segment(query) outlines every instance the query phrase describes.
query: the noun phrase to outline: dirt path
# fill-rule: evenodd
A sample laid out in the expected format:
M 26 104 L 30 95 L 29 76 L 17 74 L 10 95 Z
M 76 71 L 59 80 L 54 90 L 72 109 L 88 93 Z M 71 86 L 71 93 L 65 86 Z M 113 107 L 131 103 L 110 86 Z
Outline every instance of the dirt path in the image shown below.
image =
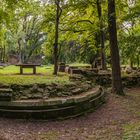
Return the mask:
M 125 97 L 120 97 L 115 95 L 109 94 L 107 96 L 107 103 L 105 104 L 100 108 L 94 112 L 81 117 L 69 120 L 59 121 L 54 122 L 46 121 L 33 121 L 2 119 L 0 119 L 0 140 L 140 140 L 140 131 L 139 133 L 140 127 L 140 88 L 134 88 L 130 90 L 127 90 L 127 96 Z

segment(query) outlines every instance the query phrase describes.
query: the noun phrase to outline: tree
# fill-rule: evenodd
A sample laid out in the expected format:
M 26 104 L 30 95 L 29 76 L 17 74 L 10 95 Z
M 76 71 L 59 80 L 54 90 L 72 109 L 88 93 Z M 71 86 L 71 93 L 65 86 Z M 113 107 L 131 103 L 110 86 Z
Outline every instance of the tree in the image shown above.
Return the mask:
M 116 20 L 115 2 L 115 0 L 108 0 L 108 21 L 109 31 L 110 47 L 111 58 L 112 64 L 112 91 L 117 94 L 121 95 L 125 95 L 124 94 L 122 86 L 121 76 L 120 63 L 119 51 L 118 46 L 117 37 Z
M 118 36 L 121 52 L 121 59 L 123 63 L 124 64 L 128 64 L 133 68 L 137 63 L 137 66 L 139 66 L 140 52 L 140 45 L 139 47 L 140 41 L 140 35 L 139 31 L 140 27 L 140 20 L 139 16 L 140 2 L 133 0 L 135 1 L 127 1 L 123 7 L 121 11 L 123 11 L 125 12 L 121 15 L 124 16 L 118 19 L 122 19 L 122 24 L 121 22 L 120 27 L 118 31 Z
M 100 45 L 101 49 L 101 52 L 100 50 L 101 56 L 101 66 L 103 70 L 107 69 L 106 64 L 105 55 L 104 46 L 105 48 L 104 41 L 105 43 L 104 36 L 103 26 L 102 15 L 102 11 L 101 0 L 97 0 L 96 2 L 97 6 L 98 17 L 99 19 L 100 33 L 99 32 L 100 36 L 100 41 L 101 47 Z
M 65 42 L 75 42 L 76 45 L 73 46 L 73 50 L 75 50 L 79 51 L 79 53 L 75 52 L 77 53 L 73 53 L 73 57 L 75 54 L 78 56 L 76 60 L 74 61 L 80 62 L 84 62 L 93 63 L 93 59 L 97 50 L 95 43 L 96 33 L 99 32 L 98 25 L 97 15 L 94 15 L 95 10 L 97 11 L 96 7 L 95 9 L 95 4 L 92 6 L 90 2 L 86 0 L 85 1 L 81 0 L 79 1 L 73 1 L 69 2 L 63 11 L 63 13 L 66 13 L 65 16 L 66 17 L 62 16 L 59 28 L 61 32 L 61 34 L 65 34 Z M 62 22 L 63 19 L 63 24 Z M 67 45 L 66 47 L 68 47 Z M 65 53 L 64 51 L 63 53 Z M 75 49 L 74 48 L 75 46 Z M 88 51 L 89 50 L 91 51 Z
M 46 31 L 44 30 L 46 25 L 44 23 L 44 18 L 43 13 L 44 15 L 43 5 L 40 4 L 39 1 L 26 1 L 22 0 L 18 3 L 14 1 L 7 0 L 3 2 L 3 5 L 8 8 L 6 10 L 3 9 L 2 18 L 3 21 L 0 24 L 2 26 L 2 30 L 0 30 L 0 47 L 6 48 L 6 53 L 9 54 L 14 52 L 17 57 L 19 54 L 19 61 L 22 63 L 27 63 L 30 58 L 34 55 L 42 54 L 42 46 L 46 40 Z M 7 11 L 9 11 L 9 10 L 12 12 L 7 13 L 8 19 L 4 16 Z
M 58 45 L 59 31 L 58 32 L 59 28 L 59 21 L 62 11 L 62 9 L 60 7 L 60 0 L 55 0 L 56 7 L 56 11 L 55 26 L 55 35 L 54 50 L 54 73 L 52 74 L 57 75 L 58 67 Z

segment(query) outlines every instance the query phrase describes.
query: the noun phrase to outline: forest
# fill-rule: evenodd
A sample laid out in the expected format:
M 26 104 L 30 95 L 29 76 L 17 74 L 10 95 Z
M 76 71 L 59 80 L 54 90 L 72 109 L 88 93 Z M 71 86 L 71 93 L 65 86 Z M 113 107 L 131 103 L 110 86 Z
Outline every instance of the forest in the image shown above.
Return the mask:
M 60 0 L 56 1 L 38 0 L 20 0 L 19 2 L 16 0 L 4 0 L 1 2 L 0 13 L 0 29 L 0 38 L 1 62 L 7 62 L 9 57 L 13 55 L 18 58 L 20 62 L 25 63 L 35 56 L 38 58 L 43 58 L 43 64 L 55 64 L 55 69 L 54 73 L 57 74 L 57 68 L 58 62 L 63 62 L 68 63 L 79 62 L 92 64 L 97 57 L 101 57 L 102 63 L 102 68 L 106 69 L 108 63 L 111 59 L 110 50 L 110 45 L 109 40 L 112 39 L 112 53 L 118 53 L 116 49 L 119 47 L 120 59 L 121 65 L 130 65 L 130 67 L 139 66 L 140 52 L 139 44 L 140 38 L 139 40 L 140 21 L 139 16 L 140 2 L 137 0 L 116 0 L 116 12 L 112 4 L 115 4 L 114 2 L 108 2 L 105 0 L 95 0 L 97 1 L 89 0 Z M 117 34 L 117 36 L 113 38 L 113 34 Z M 114 21 L 108 18 L 111 16 L 110 18 L 114 18 Z M 109 36 L 109 32 L 114 33 Z M 108 28 L 108 24 L 110 24 L 110 29 Z M 116 58 L 115 54 L 112 55 Z M 111 24 L 116 24 L 115 26 Z M 117 23 L 113 23 L 115 21 Z

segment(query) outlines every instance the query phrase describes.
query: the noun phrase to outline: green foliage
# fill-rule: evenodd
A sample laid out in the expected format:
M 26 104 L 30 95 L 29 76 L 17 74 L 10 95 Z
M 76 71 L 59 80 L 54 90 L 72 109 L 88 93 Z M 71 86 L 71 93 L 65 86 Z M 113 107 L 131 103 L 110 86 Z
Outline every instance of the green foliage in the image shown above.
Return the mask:
M 122 56 L 121 56 L 123 60 L 125 63 L 129 63 L 128 59 L 129 61 L 130 59 L 130 63 L 131 63 L 139 65 L 140 53 L 140 45 L 139 47 L 140 41 L 140 22 L 138 14 L 139 13 L 138 9 L 140 8 L 140 4 L 137 0 L 136 2 L 133 6 L 128 4 L 123 7 L 125 13 L 123 13 L 122 20 L 120 27 L 121 27 L 119 31 L 119 39 L 121 52 Z
M 45 55 L 45 63 L 53 63 L 53 49 L 55 30 L 55 1 L 45 0 L 44 1 L 38 0 L 35 1 L 31 0 L 21 0 L 17 2 L 16 0 L 4 0 L 0 2 L 0 47 L 6 46 L 6 52 L 13 51 L 19 54 L 20 51 L 24 53 L 26 58 L 28 58 L 33 55 L 40 54 Z M 100 50 L 97 47 L 97 43 L 101 39 L 97 39 L 97 37 L 100 33 L 100 29 L 96 1 L 88 0 L 61 0 L 60 5 L 62 10 L 62 14 L 60 18 L 59 33 L 59 44 L 58 42 L 60 58 L 59 56 L 60 61 L 64 61 L 69 63 L 74 61 L 81 62 L 88 62 L 89 64 L 91 58 L 96 56 L 96 52 Z M 117 27 L 118 31 L 119 46 L 121 55 L 121 63 L 128 64 L 130 59 L 133 60 L 133 63 L 138 65 L 138 61 L 140 58 L 139 53 L 140 55 L 140 20 L 139 16 L 140 2 L 137 0 L 135 0 L 133 4 L 120 0 L 116 0 Z M 108 26 L 107 3 L 105 0 L 101 0 L 102 8 L 102 15 L 101 19 L 103 23 L 103 30 L 105 34 L 105 51 L 108 58 L 110 55 L 109 51 L 108 38 Z M 21 44 L 21 51 L 18 43 L 19 39 Z M 44 33 L 46 36 L 43 38 Z M 99 42 L 98 46 L 100 46 Z

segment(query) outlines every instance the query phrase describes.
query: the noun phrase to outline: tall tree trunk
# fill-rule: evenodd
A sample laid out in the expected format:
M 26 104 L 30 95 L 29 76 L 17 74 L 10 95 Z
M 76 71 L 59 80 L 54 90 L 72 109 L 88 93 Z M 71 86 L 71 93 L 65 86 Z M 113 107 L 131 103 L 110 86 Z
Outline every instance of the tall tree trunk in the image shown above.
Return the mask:
M 21 42 L 21 38 L 19 38 L 18 41 L 19 55 L 19 63 L 23 63 L 22 59 L 22 55 Z
M 24 45 L 23 44 L 24 48 L 22 51 L 22 63 L 27 63 L 26 60 L 26 55 L 27 45 L 27 41 L 25 36 L 24 39 L 23 43 Z M 28 15 L 26 13 L 24 16 L 23 24 L 22 27 L 23 25 L 22 29 L 23 28 L 22 30 L 25 34 L 26 32 L 27 23 L 27 19 Z
M 58 32 L 59 25 L 59 21 L 60 15 L 59 17 L 60 10 L 59 3 L 60 5 L 60 0 L 55 0 L 56 8 L 56 14 L 55 29 L 55 36 L 54 51 L 54 70 L 53 74 L 56 75 L 57 75 L 58 69 L 58 45 L 59 31 Z
M 137 68 L 139 68 L 140 61 L 139 56 L 138 54 L 137 56 Z
M 111 56 L 112 66 L 112 91 L 117 94 L 121 95 L 125 95 L 124 94 L 122 86 L 121 76 L 120 63 L 119 49 L 118 47 L 117 36 L 116 21 L 115 4 L 115 0 L 108 0 L 108 19 L 109 31 L 110 47 Z
M 55 0 L 56 8 L 56 15 L 55 30 L 55 36 L 54 49 L 54 53 L 53 51 L 54 55 L 54 70 L 53 74 L 56 75 L 57 75 L 58 69 L 58 60 L 59 54 L 58 45 L 59 33 L 58 29 L 59 31 L 59 20 L 62 13 L 62 10 L 60 6 L 60 0 Z
M 0 61 L 4 63 L 5 57 L 5 46 L 4 46 L 0 48 Z
M 133 70 L 133 64 L 134 64 L 133 60 L 133 56 L 130 56 L 130 66 Z
M 2 62 L 2 47 L 0 47 L 0 62 Z
M 6 55 L 6 48 L 4 44 L 3 51 L 3 61 L 5 64 L 6 57 L 5 59 Z
M 101 66 L 103 70 L 106 70 L 107 69 L 106 65 L 106 61 L 104 47 L 105 46 L 104 43 L 104 34 L 103 27 L 102 14 L 101 0 L 97 0 L 97 7 L 98 15 L 100 26 L 100 37 L 101 51 L 100 50 L 101 56 Z

